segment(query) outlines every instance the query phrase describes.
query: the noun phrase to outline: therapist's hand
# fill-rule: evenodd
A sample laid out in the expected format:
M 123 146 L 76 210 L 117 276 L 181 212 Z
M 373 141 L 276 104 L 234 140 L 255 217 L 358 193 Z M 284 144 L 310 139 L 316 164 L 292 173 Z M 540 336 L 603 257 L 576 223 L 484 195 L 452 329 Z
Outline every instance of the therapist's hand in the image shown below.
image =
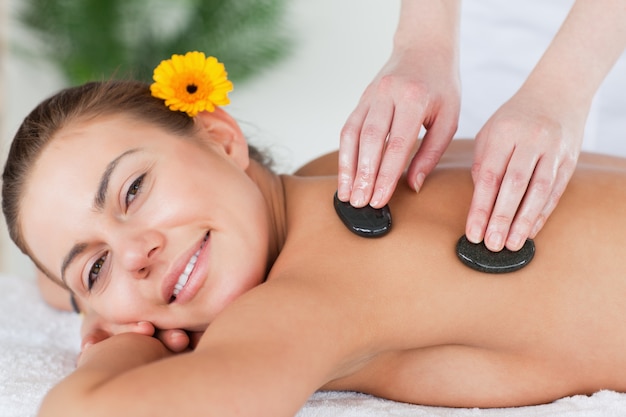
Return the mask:
M 406 52 L 394 54 L 367 88 L 356 108 L 350 115 L 341 132 L 339 154 L 338 179 L 338 196 L 341 201 L 349 201 L 354 207 L 362 207 L 368 204 L 376 208 L 384 206 L 389 200 L 409 160 L 413 156 L 407 173 L 409 185 L 418 191 L 427 176 L 435 166 L 451 140 L 457 128 L 460 104 L 460 85 L 456 60 L 435 54 Z M 426 134 L 416 154 L 416 143 L 422 126 L 426 127 Z
M 584 127 L 593 98 L 602 81 L 626 47 L 626 8 L 623 3 L 607 0 L 577 0 L 546 51 L 518 92 L 494 114 L 477 136 L 473 172 L 475 189 L 466 225 L 466 235 L 471 242 L 479 243 L 483 238 L 488 249 L 496 251 L 505 246 L 513 251 L 519 249 L 527 237 L 535 237 L 556 206 L 574 170 L 581 149 Z
M 514 251 L 519 250 L 528 237 L 535 238 L 556 206 L 574 171 L 580 151 L 587 109 L 562 109 L 556 104 L 526 96 L 522 91 L 501 107 L 487 122 L 476 137 L 474 161 L 472 172 L 474 191 L 466 226 L 466 236 L 471 242 L 478 243 L 484 240 L 486 247 L 493 251 L 500 251 L 505 247 Z

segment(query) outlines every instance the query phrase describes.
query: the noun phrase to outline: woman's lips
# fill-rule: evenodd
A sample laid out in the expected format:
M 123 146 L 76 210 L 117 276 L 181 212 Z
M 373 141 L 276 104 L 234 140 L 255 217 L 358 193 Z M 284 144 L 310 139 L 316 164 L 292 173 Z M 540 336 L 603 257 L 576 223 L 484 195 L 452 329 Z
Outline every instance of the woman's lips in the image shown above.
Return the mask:
M 172 294 L 172 301 L 177 297 L 180 292 L 185 286 L 194 267 L 200 252 L 200 248 L 191 258 L 184 270 L 182 274 L 180 275 L 178 280 L 174 287 Z
M 174 274 L 165 281 L 167 282 L 164 299 L 171 303 L 176 301 L 189 282 L 190 279 L 194 273 L 199 258 L 207 244 L 209 237 L 209 233 L 207 233 L 199 245 L 199 249 L 191 255 L 186 263 L 181 267 L 176 268 L 177 271 L 181 271 L 178 275 Z M 189 294 L 186 298 L 190 298 Z

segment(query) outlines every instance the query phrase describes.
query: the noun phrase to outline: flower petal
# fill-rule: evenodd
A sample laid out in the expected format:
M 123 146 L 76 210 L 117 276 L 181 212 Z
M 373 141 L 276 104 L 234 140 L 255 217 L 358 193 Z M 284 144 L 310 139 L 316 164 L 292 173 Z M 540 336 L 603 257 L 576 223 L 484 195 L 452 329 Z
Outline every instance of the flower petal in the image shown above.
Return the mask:
M 203 52 L 193 51 L 183 55 L 172 55 L 171 59 L 162 61 L 155 69 L 153 75 L 154 83 L 150 86 L 151 93 L 154 97 L 165 100 L 165 104 L 172 110 L 185 112 L 191 117 L 202 111 L 214 111 L 216 106 L 230 104 L 228 93 L 233 90 L 233 84 L 228 79 L 224 65 L 212 56 L 206 57 Z

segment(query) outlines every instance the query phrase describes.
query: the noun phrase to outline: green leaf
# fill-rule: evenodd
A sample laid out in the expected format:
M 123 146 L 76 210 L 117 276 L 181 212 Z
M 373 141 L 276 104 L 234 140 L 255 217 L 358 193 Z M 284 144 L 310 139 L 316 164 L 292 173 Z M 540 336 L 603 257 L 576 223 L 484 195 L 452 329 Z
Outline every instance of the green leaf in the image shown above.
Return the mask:
M 22 13 L 17 17 L 41 39 L 44 57 L 59 67 L 69 83 L 79 84 L 92 80 L 129 77 L 150 82 L 153 70 L 161 60 L 167 59 L 173 54 L 197 50 L 216 57 L 225 64 L 231 80 L 241 82 L 270 67 L 286 56 L 292 50 L 292 38 L 284 22 L 287 0 L 30 0 L 23 0 Z

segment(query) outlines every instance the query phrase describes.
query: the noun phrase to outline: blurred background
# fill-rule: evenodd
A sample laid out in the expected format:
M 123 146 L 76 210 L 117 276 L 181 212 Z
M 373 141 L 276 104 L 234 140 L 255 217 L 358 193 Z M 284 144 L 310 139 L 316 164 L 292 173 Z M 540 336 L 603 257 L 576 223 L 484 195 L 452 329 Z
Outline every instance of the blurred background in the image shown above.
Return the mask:
M 337 148 L 340 129 L 365 88 L 385 62 L 390 52 L 400 4 L 399 0 L 67 0 L 0 0 L 0 125 L 2 161 L 12 137 L 24 116 L 38 103 L 62 87 L 94 79 L 129 76 L 150 82 L 152 69 L 173 53 L 200 50 L 224 62 L 235 87 L 227 110 L 239 121 L 251 142 L 271 152 L 280 172 L 290 172 L 310 159 Z M 547 46 L 574 0 L 528 0 L 524 2 L 510 2 L 502 0 L 464 0 L 462 9 L 461 40 L 462 107 L 457 138 L 472 138 L 495 110 L 515 92 Z M 584 149 L 626 156 L 626 58 L 621 58 L 598 93 L 587 126 Z M 0 237 L 0 272 L 22 276 L 35 276 L 30 263 L 9 241 L 2 221 Z

